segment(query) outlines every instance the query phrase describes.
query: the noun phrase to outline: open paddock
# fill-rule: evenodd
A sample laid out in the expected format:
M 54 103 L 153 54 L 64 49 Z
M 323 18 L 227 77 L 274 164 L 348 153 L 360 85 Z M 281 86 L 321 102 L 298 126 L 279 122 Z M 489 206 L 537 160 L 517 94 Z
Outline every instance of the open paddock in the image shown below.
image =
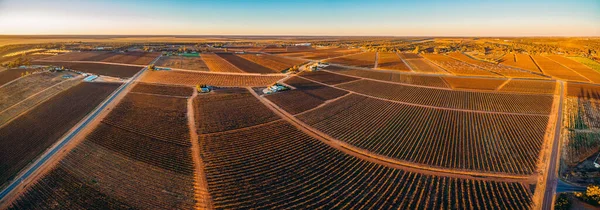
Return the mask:
M 155 64 L 155 66 L 164 67 L 183 69 L 189 70 L 206 71 L 210 71 L 209 68 L 201 57 L 195 57 L 173 56 L 162 56 Z
M 82 72 L 92 74 L 102 75 L 116 77 L 132 77 L 144 67 L 134 66 L 118 65 L 95 63 L 86 63 L 64 62 L 52 62 L 36 61 L 35 64 L 57 66 Z
M 203 84 L 222 87 L 265 87 L 270 85 L 285 77 L 284 75 L 279 76 L 271 75 L 246 75 L 224 74 L 218 74 L 197 72 L 177 71 L 149 71 L 142 80 L 143 82 L 164 84 L 192 86 L 201 85 Z

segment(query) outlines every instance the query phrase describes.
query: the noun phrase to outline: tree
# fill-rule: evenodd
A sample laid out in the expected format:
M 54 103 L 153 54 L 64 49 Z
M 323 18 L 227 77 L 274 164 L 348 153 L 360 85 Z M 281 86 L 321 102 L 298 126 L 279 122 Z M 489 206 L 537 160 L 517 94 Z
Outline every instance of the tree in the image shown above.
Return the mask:
M 567 196 L 566 194 L 562 193 L 557 197 L 555 204 L 555 210 L 569 210 L 571 206 L 571 202 Z
M 414 53 L 417 54 L 420 52 L 420 47 L 418 46 L 416 46 L 414 50 Z
M 155 70 L 155 66 L 156 65 L 152 64 L 148 66 L 148 69 L 151 70 Z

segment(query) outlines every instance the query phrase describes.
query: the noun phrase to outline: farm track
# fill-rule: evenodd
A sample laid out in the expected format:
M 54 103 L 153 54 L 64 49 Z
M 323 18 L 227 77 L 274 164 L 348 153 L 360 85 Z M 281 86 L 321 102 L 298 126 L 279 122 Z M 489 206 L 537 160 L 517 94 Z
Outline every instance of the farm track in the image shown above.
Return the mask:
M 491 111 L 472 110 L 466 109 L 451 108 L 431 106 L 427 105 L 409 103 L 387 99 L 377 97 L 341 88 L 334 85 L 330 85 L 313 80 L 305 77 L 299 76 L 298 77 L 323 85 L 337 89 L 347 91 L 354 94 L 364 96 L 370 98 L 376 99 L 389 102 L 402 104 L 421 107 L 429 108 L 434 109 L 447 110 L 465 112 L 481 113 L 486 114 L 500 114 L 513 115 L 536 116 L 549 116 L 545 114 L 522 113 L 503 112 Z M 356 80 L 346 83 L 346 84 L 358 81 L 360 81 L 361 80 Z
M 67 151 L 75 147 L 75 145 L 82 141 L 85 136 L 90 133 L 93 129 L 109 112 L 102 112 L 106 109 L 113 109 L 116 105 L 132 87 L 131 84 L 136 83 L 138 78 L 144 75 L 148 68 L 143 68 L 134 75 L 130 80 L 119 87 L 91 112 L 66 133 L 62 136 L 60 140 L 56 142 L 41 155 L 37 159 L 33 161 L 25 168 L 4 188 L 0 192 L 0 209 L 7 207 L 20 193 L 28 187 L 28 185 L 48 172 L 51 167 L 65 155 Z M 150 63 L 154 63 L 162 56 L 159 56 Z
M 204 169 L 205 167 L 201 155 L 201 147 L 196 128 L 195 119 L 194 107 L 193 102 L 198 95 L 197 91 L 194 91 L 192 97 L 188 98 L 187 103 L 187 113 L 188 125 L 190 132 L 191 149 L 192 153 L 192 159 L 194 163 L 195 172 L 194 175 L 194 187 L 196 203 L 196 209 L 214 209 L 214 208 L 210 194 L 208 190 L 208 185 L 205 174 Z
M 400 59 L 410 70 L 410 72 L 416 73 L 416 72 L 411 66 L 407 61 L 406 63 L 406 60 L 401 57 L 398 52 L 395 52 L 395 53 Z
M 562 112 L 565 95 L 564 86 L 564 82 L 560 82 L 560 96 L 557 113 L 557 121 L 555 122 L 554 135 L 552 139 L 551 152 L 547 165 L 544 170 L 547 174 L 545 177 L 545 183 L 542 188 L 545 188 L 542 203 L 539 207 L 544 210 L 550 210 L 554 208 L 555 193 L 557 189 L 557 185 L 559 181 L 558 170 L 558 166 L 560 163 L 559 159 L 560 155 L 560 142 L 561 132 L 562 128 L 563 116 Z
M 483 180 L 506 181 L 513 181 L 533 184 L 537 180 L 535 175 L 528 176 L 524 175 L 513 175 L 497 173 L 489 173 L 462 171 L 443 169 L 420 164 L 409 163 L 373 154 L 368 151 L 354 147 L 331 137 L 317 130 L 301 121 L 292 115 L 288 113 L 272 102 L 265 98 L 258 95 L 249 88 L 247 89 L 266 106 L 282 118 L 289 122 L 297 128 L 307 134 L 319 140 L 328 145 L 349 155 L 371 162 L 383 165 L 389 167 L 424 174 L 461 178 Z

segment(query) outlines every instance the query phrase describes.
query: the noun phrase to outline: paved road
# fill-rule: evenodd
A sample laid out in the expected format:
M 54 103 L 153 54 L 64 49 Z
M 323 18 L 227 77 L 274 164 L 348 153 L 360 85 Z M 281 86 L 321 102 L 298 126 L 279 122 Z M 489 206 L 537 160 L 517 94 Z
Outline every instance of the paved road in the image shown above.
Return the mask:
M 85 118 L 83 122 L 77 125 L 74 130 L 67 134 L 63 139 L 59 140 L 58 144 L 45 153 L 29 167 L 26 170 L 26 171 L 16 178 L 4 189 L 0 193 L 0 202 L 10 193 L 14 190 L 17 189 L 22 182 L 27 179 L 33 174 L 50 159 L 62 149 L 66 145 L 82 130 L 91 122 L 125 89 L 136 80 L 141 74 L 147 70 L 147 67 L 141 70 L 135 75 L 126 83 L 122 85 L 106 100 L 100 105 L 89 115 Z M 152 64 L 158 60 L 159 56 L 150 64 Z
M 550 159 L 550 164 L 549 168 L 547 172 L 546 185 L 546 191 L 544 192 L 544 196 L 542 204 L 542 209 L 547 210 L 553 209 L 554 194 L 555 194 L 557 186 L 559 180 L 558 176 L 557 165 L 559 159 L 558 155 L 559 149 L 559 144 L 562 126 L 562 112 L 563 100 L 564 82 L 560 81 L 560 99 L 558 113 L 558 119 L 556 125 L 554 137 L 554 141 L 552 147 L 552 151 Z

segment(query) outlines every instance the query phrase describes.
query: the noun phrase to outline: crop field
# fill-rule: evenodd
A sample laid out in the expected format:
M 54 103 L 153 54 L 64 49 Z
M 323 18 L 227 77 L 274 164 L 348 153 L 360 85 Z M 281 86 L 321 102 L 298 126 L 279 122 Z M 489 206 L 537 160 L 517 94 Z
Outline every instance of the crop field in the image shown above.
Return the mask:
M 352 76 L 372 79 L 392 82 L 424 86 L 433 87 L 450 88 L 447 84 L 440 76 L 419 75 L 398 74 L 390 72 L 373 71 L 357 69 L 352 69 L 330 66 L 325 69 L 337 73 Z
M 511 92 L 524 93 L 547 94 L 554 94 L 556 86 L 556 81 L 538 80 L 520 80 L 513 79 L 497 91 L 504 92 Z
M 28 91 L 27 93 L 20 93 L 25 95 L 34 94 L 14 104 L 17 98 L 21 100 L 24 95 L 14 96 L 6 100 L 7 104 L 11 104 L 11 106 L 7 108 L 0 110 L 0 126 L 5 124 L 30 109 L 60 93 L 82 82 L 81 78 L 72 78 L 74 79 L 65 80 L 58 83 L 38 92 L 34 93 Z M 3 88 L 0 88 L 0 94 L 4 95 L 6 93 L 1 93 Z
M 518 94 L 493 93 L 489 92 L 475 92 L 452 90 L 448 90 L 407 86 L 400 84 L 394 84 L 365 80 L 362 80 L 342 85 L 337 87 L 376 97 L 405 103 L 447 108 L 499 112 L 523 113 L 536 114 L 549 114 L 554 96 L 548 95 L 536 95 L 528 94 L 524 95 Z
M 487 90 L 491 91 L 495 90 L 507 81 L 507 79 L 493 78 L 470 78 L 450 77 L 443 77 L 449 84 L 453 89 L 462 89 L 483 90 Z
M 315 72 L 303 72 L 299 74 L 300 76 L 326 84 L 333 85 L 354 81 L 359 79 L 360 78 L 346 76 L 339 74 L 332 73 L 325 71 L 317 71 Z
M 427 73 L 446 74 L 447 74 L 447 72 L 435 65 L 431 63 L 423 58 L 419 57 L 420 58 L 412 58 L 404 59 L 415 72 Z
M 597 131 L 600 129 L 600 87 L 591 85 L 575 84 L 569 83 L 567 87 L 568 95 L 565 99 L 565 115 L 563 123 L 565 135 L 563 133 L 563 144 L 566 145 L 564 151 L 565 162 L 570 166 L 575 166 L 590 157 L 596 154 L 600 148 L 600 132 Z
M 210 71 L 217 72 L 235 72 L 239 73 L 243 71 L 221 57 L 211 53 L 212 54 L 202 54 L 202 56 L 201 57 L 210 70 Z
M 340 56 L 354 54 L 359 53 L 362 51 L 360 49 L 356 49 L 334 48 L 328 48 L 326 49 L 319 49 L 312 51 L 305 52 L 301 52 L 281 53 L 280 55 L 293 57 L 297 57 L 306 59 L 319 60 L 327 59 Z
M 581 63 L 597 71 L 600 71 L 600 63 L 597 62 L 588 58 L 580 57 L 568 57 L 571 59 Z
M 65 80 L 61 77 L 64 74 L 58 73 L 42 72 L 44 73 L 39 73 L 30 75 L 19 79 L 0 88 L 0 112 L 6 110 L 6 109 L 43 90 L 59 83 Z
M 482 171 L 515 174 L 531 174 L 535 171 L 549 116 L 532 116 L 501 114 L 490 114 L 438 109 L 400 104 L 356 95 L 351 95 L 304 114 L 298 117 L 302 120 L 323 132 L 335 138 L 374 153 L 400 160 L 437 167 L 471 171 Z M 519 151 L 509 153 L 505 151 Z M 430 148 L 441 148 L 435 150 Z
M 533 61 L 531 57 L 529 55 L 525 54 L 518 54 L 508 53 L 502 58 L 500 63 L 504 65 L 511 66 L 531 71 L 531 72 L 542 73 L 541 71 Z
M 449 56 L 456 59 L 485 69 L 508 77 L 527 78 L 545 78 L 538 75 L 532 74 L 527 71 L 524 71 L 505 66 L 503 66 L 486 62 L 473 59 L 462 53 L 455 52 L 457 53 L 450 53 Z
M 405 71 L 411 71 L 411 70 L 402 60 L 397 54 L 393 52 L 389 53 L 390 52 L 386 53 L 381 52 L 379 53 L 378 54 L 378 64 L 377 68 L 384 69 L 394 70 Z
M 66 61 L 96 61 L 114 63 L 145 65 L 148 64 L 161 54 L 159 53 L 133 52 L 120 53 L 114 52 L 72 52 L 70 53 L 64 54 L 47 58 L 41 60 Z
M 446 70 L 456 75 L 466 75 L 466 76 L 470 75 L 483 76 L 496 77 L 500 77 L 500 75 L 491 72 L 483 69 L 479 67 L 474 66 L 461 61 L 459 61 L 447 56 L 438 54 L 423 54 L 422 56 L 431 61 L 442 67 Z
M 150 71 L 142 78 L 142 82 L 175 85 L 179 85 L 194 86 L 203 84 L 222 87 L 241 87 L 245 86 L 254 87 L 266 87 L 285 77 L 283 75 L 275 76 L 267 75 L 263 76 L 259 75 L 237 75 L 217 74 L 197 72 L 199 73 L 180 71 Z
M 21 116 L 17 118 L 0 128 L 0 167 L 0 182 L 5 183 L 16 174 L 31 161 L 53 144 L 66 132 L 70 129 L 92 110 L 119 86 L 118 84 L 100 83 L 81 83 L 53 97 Z
M 268 95 L 265 97 L 286 111 L 292 114 L 297 114 L 315 107 L 323 103 L 328 100 L 334 99 L 344 95 L 348 92 L 333 88 L 316 83 L 297 77 L 293 77 L 285 81 L 285 83 L 296 88 L 296 89 L 274 94 Z
M 0 86 L 2 86 L 22 76 L 25 72 L 29 72 L 33 70 L 30 69 L 8 69 L 0 71 Z
M 326 60 L 326 63 L 327 62 L 346 65 L 351 66 L 363 67 L 372 68 L 374 67 L 376 54 L 375 52 L 366 52 L 362 53 L 351 55 L 335 58 Z
M 35 64 L 44 65 L 61 66 L 70 69 L 82 72 L 93 74 L 109 76 L 116 77 L 132 77 L 144 67 L 131 66 L 119 65 L 106 64 L 94 63 L 84 63 L 62 62 L 50 62 L 36 61 Z
M 556 55 L 552 55 L 550 56 L 545 56 L 548 58 L 578 73 L 591 81 L 591 82 L 596 83 L 600 83 L 600 72 L 597 71 L 589 67 L 574 60 L 570 59 L 566 57 Z
M 577 81 L 582 81 L 586 82 L 589 80 L 582 76 L 572 70 L 567 68 L 552 60 L 546 57 L 539 55 L 532 55 L 532 57 L 538 66 L 540 67 L 544 74 L 562 79 Z
M 229 89 L 219 89 L 214 91 L 214 94 L 200 94 L 194 101 L 195 112 L 197 121 L 196 124 L 198 133 L 202 134 L 219 132 L 236 129 L 249 127 L 274 121 L 280 118 L 267 108 L 250 93 L 246 89 L 234 88 Z
M 250 73 L 276 73 L 275 71 L 270 69 L 266 67 L 245 59 L 238 56 L 234 54 L 226 53 L 219 53 L 215 55 L 217 55 L 222 58 L 226 60 L 235 66 L 243 71 Z
M 483 208 L 516 208 L 527 209 L 531 204 L 531 196 L 524 184 L 462 179 L 425 175 L 398 170 L 362 160 L 345 154 L 322 143 L 301 132 L 287 123 L 271 123 L 252 130 L 237 130 L 232 132 L 201 136 L 202 155 L 206 163 L 206 172 L 209 190 L 213 196 L 214 206 L 218 209 L 244 208 L 303 209 L 321 207 L 325 209 L 346 208 L 382 208 L 411 209 L 419 206 L 432 209 L 465 208 L 476 206 Z M 489 196 L 494 195 L 493 202 Z
M 136 93 L 141 93 L 152 94 L 172 96 L 185 97 L 190 97 L 192 94 L 194 90 L 193 88 L 181 86 L 173 86 L 161 85 L 141 83 L 139 83 L 135 85 L 135 86 L 131 91 L 131 92 Z
M 295 60 L 272 55 L 262 54 L 240 54 L 238 56 L 255 63 L 261 65 L 270 69 L 274 72 L 280 72 L 287 69 L 297 65 L 300 65 L 306 62 L 303 61 Z
M 205 71 L 210 71 L 208 66 L 205 63 L 201 57 L 195 57 L 173 56 L 162 56 L 155 64 L 156 66 L 174 68 L 190 70 Z

